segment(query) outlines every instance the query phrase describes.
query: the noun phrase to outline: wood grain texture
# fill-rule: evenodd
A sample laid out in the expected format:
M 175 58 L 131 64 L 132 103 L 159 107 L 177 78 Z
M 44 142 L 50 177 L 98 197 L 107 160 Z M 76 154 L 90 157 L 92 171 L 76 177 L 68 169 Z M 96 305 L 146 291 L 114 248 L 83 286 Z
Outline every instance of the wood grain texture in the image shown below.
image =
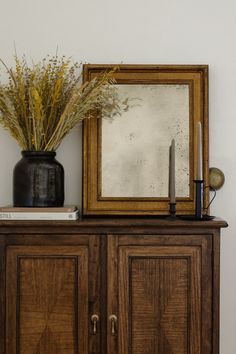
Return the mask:
M 139 354 L 143 353 L 156 354 L 195 354 L 200 353 L 201 299 L 200 264 L 200 249 L 192 247 L 154 247 L 124 246 L 119 248 L 119 301 L 120 323 L 120 353 Z
M 6 298 L 5 284 L 6 270 L 6 264 L 5 260 L 6 256 L 5 249 L 5 237 L 4 235 L 0 235 L 0 354 L 4 354 L 6 353 L 5 346 L 6 343 L 5 338 L 5 326 Z
M 111 315 L 117 315 L 119 310 L 118 309 L 118 290 L 117 292 L 118 286 L 118 259 L 117 254 L 118 238 L 114 235 L 108 235 L 107 250 L 108 261 L 107 272 L 107 347 L 109 353 L 115 353 L 117 349 L 117 332 L 113 335 L 111 335 L 111 323 L 109 319 Z
M 86 234 L 130 233 L 133 234 L 164 233 L 187 234 L 200 233 L 204 234 L 207 230 L 211 233 L 215 229 L 223 228 L 228 226 L 227 222 L 219 218 L 216 218 L 210 221 L 187 221 L 179 219 L 169 221 L 169 218 L 155 217 L 150 216 L 148 217 L 85 217 L 80 220 L 74 221 L 6 221 L 0 220 L 0 233 L 7 235 L 7 242 L 9 238 L 14 239 L 14 235 L 17 235 L 17 239 L 21 236 L 22 243 L 28 236 L 29 240 L 32 234 L 35 243 L 38 237 L 39 243 L 43 236 L 46 243 L 47 242 L 52 241 L 53 237 L 59 237 L 65 243 L 73 244 L 73 238 L 66 238 L 63 240 L 63 236 L 75 234 L 75 235 Z M 80 243 L 84 241 L 84 245 L 87 242 L 85 237 L 80 239 Z
M 20 335 L 19 342 L 20 352 L 34 352 L 38 354 L 49 352 L 74 353 L 74 335 L 75 325 L 77 321 L 74 313 L 77 314 L 75 296 L 78 296 L 76 287 L 77 279 L 75 279 L 76 271 L 76 259 L 70 259 L 41 258 L 37 259 L 21 258 L 18 260 L 19 268 L 19 277 L 18 281 L 20 286 L 19 291 L 19 325 Z
M 102 268 L 101 246 L 100 237 L 90 235 L 86 237 L 89 242 L 89 254 L 88 273 L 87 275 L 88 279 L 88 312 L 89 316 L 88 321 L 88 331 L 89 335 L 88 342 L 88 346 L 89 354 L 99 354 L 101 346 L 102 324 L 102 320 L 101 315 L 102 311 L 101 296 L 102 272 L 103 266 Z M 93 330 L 93 324 L 90 317 L 95 314 L 98 316 L 97 331 L 96 335 L 94 335 Z M 81 321 L 85 331 L 86 322 Z M 82 275 L 81 282 L 86 281 Z
M 88 342 L 87 325 L 88 311 L 87 307 L 88 301 L 88 254 L 86 246 L 75 249 L 68 247 L 24 247 L 8 247 L 7 260 L 8 272 L 7 285 L 7 353 L 28 354 L 67 354 L 88 353 Z
M 187 279 L 188 264 L 187 259 L 178 260 L 166 259 L 141 259 L 132 259 L 130 267 L 131 280 L 130 281 L 131 312 L 129 321 L 132 325 L 130 345 L 132 349 L 131 352 L 139 354 L 144 352 L 151 353 L 165 353 L 166 351 L 170 353 L 187 353 L 188 347 L 188 325 L 187 321 L 188 305 L 188 277 Z
M 220 300 L 220 291 L 219 293 L 220 285 L 220 232 L 218 229 L 213 235 L 213 295 L 214 293 L 213 300 L 213 332 L 212 339 L 213 353 L 215 354 L 219 354 L 219 339 L 220 335 L 219 331 L 220 323 L 220 306 L 219 308 Z

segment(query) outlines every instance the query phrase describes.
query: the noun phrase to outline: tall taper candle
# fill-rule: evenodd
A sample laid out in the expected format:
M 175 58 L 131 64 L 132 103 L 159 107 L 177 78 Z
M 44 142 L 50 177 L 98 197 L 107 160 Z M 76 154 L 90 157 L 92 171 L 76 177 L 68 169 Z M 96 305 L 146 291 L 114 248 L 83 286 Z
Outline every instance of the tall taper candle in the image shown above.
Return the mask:
M 175 182 L 175 141 L 176 140 L 172 139 L 170 149 L 170 161 L 169 170 L 170 168 L 169 175 L 169 179 L 170 177 L 169 184 L 169 191 L 170 203 L 176 203 L 176 199 Z
M 202 178 L 202 127 L 201 122 L 198 122 L 197 129 L 197 167 L 196 176 L 196 180 L 202 180 L 203 176 Z

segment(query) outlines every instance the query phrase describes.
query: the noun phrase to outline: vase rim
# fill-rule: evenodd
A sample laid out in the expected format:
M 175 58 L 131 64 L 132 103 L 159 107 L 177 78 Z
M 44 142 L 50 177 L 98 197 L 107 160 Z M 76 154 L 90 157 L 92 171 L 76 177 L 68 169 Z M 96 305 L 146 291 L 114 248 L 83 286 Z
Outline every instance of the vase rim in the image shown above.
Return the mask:
M 37 156 L 49 157 L 53 157 L 57 154 L 56 153 L 55 151 L 47 151 L 41 150 L 43 151 L 37 150 L 24 150 L 22 151 L 21 152 L 22 156 L 28 156 L 33 157 L 35 156 L 39 157 Z

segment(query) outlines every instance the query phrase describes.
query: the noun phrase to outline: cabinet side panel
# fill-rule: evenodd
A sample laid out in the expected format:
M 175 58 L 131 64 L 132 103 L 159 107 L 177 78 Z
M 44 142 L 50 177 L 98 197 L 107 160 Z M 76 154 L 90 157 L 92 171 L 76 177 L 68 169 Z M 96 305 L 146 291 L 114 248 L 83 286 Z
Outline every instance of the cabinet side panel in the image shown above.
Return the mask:
M 5 246 L 4 237 L 5 236 L 1 235 L 0 240 L 0 354 L 5 354 Z
M 220 285 L 220 233 L 219 231 L 214 233 L 213 238 L 213 249 L 214 253 L 213 264 L 213 329 L 212 333 L 213 337 L 213 352 L 214 354 L 218 354 L 219 352 L 219 323 L 220 319 L 219 314 L 220 292 L 219 293 Z

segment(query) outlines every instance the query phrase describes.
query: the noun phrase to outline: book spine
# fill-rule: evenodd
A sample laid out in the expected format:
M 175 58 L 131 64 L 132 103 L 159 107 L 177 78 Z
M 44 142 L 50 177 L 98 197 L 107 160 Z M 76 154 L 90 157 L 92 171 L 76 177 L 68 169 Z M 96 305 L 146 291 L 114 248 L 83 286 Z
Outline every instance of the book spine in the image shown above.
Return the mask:
M 43 213 L 37 212 L 30 213 L 24 212 L 1 212 L 0 215 L 0 220 L 77 220 L 79 215 L 78 210 L 74 212 L 69 213 L 59 212 L 55 213 L 51 212 L 47 213 L 47 212 Z
M 78 209 L 77 208 L 76 206 L 73 206 L 69 207 L 41 207 L 43 208 L 37 207 L 0 207 L 0 213 L 8 213 L 23 212 L 31 213 L 40 212 L 42 213 L 51 212 L 49 213 L 54 212 L 54 213 L 61 212 L 67 213 L 70 212 L 74 212 Z

